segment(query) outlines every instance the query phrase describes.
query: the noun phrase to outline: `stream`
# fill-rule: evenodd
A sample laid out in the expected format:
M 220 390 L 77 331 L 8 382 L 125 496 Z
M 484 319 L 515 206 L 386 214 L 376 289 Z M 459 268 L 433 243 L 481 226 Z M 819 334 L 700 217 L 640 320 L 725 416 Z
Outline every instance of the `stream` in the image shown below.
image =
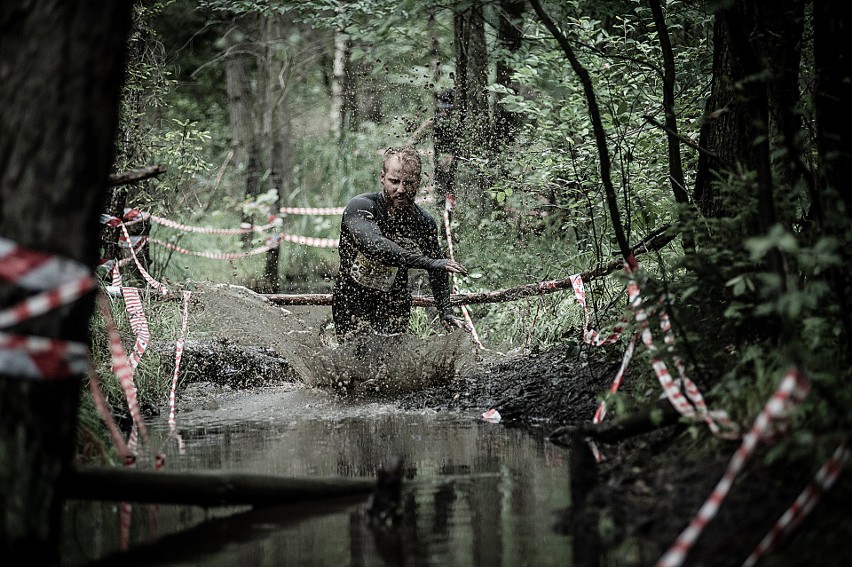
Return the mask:
M 481 421 L 478 414 L 406 412 L 385 403 L 347 402 L 325 392 L 296 385 L 242 391 L 197 391 L 202 403 L 179 414 L 178 425 L 184 445 L 182 454 L 175 439 L 169 439 L 166 413 L 147 422 L 153 445 L 165 444 L 166 470 L 226 470 L 299 477 L 376 477 L 376 470 L 396 457 L 402 458 L 404 473 L 401 520 L 392 528 L 372 528 L 365 514 L 365 497 L 264 509 L 133 505 L 129 536 L 130 552 L 119 556 L 119 503 L 66 502 L 63 514 L 62 565 L 112 564 L 189 566 L 194 565 L 334 565 L 413 565 L 542 566 L 571 564 L 571 537 L 554 532 L 555 512 L 570 505 L 567 452 L 524 431 Z

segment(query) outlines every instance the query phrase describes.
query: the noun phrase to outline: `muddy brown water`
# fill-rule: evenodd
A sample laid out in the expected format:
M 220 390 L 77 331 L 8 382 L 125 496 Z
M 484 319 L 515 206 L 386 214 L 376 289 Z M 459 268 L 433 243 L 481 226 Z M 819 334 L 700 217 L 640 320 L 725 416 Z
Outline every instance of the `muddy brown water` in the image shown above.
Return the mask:
M 64 513 L 62 565 L 108 564 L 183 565 L 565 565 L 571 563 L 571 538 L 554 532 L 554 512 L 569 505 L 567 452 L 526 432 L 481 421 L 478 414 L 409 412 L 382 403 L 349 403 L 325 392 L 294 385 L 241 392 L 197 389 L 210 400 L 181 415 L 180 428 L 185 445 L 183 455 L 173 440 L 166 444 L 167 470 L 229 470 L 302 477 L 375 477 L 376 471 L 394 457 L 402 457 L 405 473 L 401 519 L 395 528 L 373 529 L 366 520 L 364 498 L 251 511 L 233 508 L 204 510 L 197 507 L 133 505 L 129 553 L 118 556 L 119 508 L 116 503 L 67 502 Z M 168 432 L 165 416 L 148 423 L 156 445 Z

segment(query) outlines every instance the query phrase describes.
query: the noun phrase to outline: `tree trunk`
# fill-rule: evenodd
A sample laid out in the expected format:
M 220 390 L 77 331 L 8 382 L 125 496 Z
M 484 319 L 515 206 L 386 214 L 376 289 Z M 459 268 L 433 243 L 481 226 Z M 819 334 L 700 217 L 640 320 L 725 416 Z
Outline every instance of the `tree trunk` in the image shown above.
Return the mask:
M 278 191 L 278 200 L 275 205 L 276 210 L 288 192 L 292 176 L 292 149 L 290 115 L 287 103 L 291 68 L 293 64 L 287 57 L 287 52 L 280 46 L 289 22 L 284 21 L 282 16 L 268 16 L 265 23 L 264 42 L 265 47 L 264 74 L 263 116 L 260 141 L 264 162 L 269 173 L 270 186 Z M 263 287 L 265 292 L 276 293 L 280 291 L 278 272 L 280 249 L 275 248 L 266 253 Z
M 231 146 L 234 151 L 234 163 L 240 168 L 247 168 L 248 152 L 253 136 L 251 73 L 253 65 L 252 46 L 248 39 L 247 18 L 233 18 L 224 37 L 226 44 L 226 53 L 224 61 L 231 141 Z
M 331 113 L 332 133 L 341 141 L 354 126 L 354 108 L 356 107 L 353 86 L 350 82 L 352 78 L 351 65 L 351 40 L 344 32 L 338 32 L 335 36 L 335 43 L 333 67 Z
M 850 314 L 850 297 L 852 293 L 852 274 L 849 269 L 849 250 L 848 243 L 849 219 L 852 212 L 852 192 L 849 188 L 847 170 L 852 162 L 852 120 L 847 108 L 852 96 L 852 74 L 849 63 L 852 58 L 852 45 L 849 40 L 851 18 L 849 3 L 834 0 L 823 0 L 814 3 L 814 54 L 816 70 L 816 80 L 814 100 L 819 162 L 819 194 L 815 196 L 814 206 L 824 211 L 824 218 L 819 220 L 822 236 L 835 237 L 841 244 L 841 264 L 831 269 L 827 277 L 839 307 L 842 329 L 838 344 L 848 344 L 852 333 L 852 318 Z
M 466 5 L 465 10 L 456 14 L 454 22 L 455 30 L 456 71 L 455 82 L 455 117 L 460 125 L 464 137 L 458 145 L 460 149 L 458 155 L 463 159 L 484 150 L 489 142 L 490 128 L 487 87 L 488 83 L 488 70 L 487 49 L 485 41 L 484 5 L 478 1 Z M 485 186 L 489 183 L 481 176 L 475 176 L 475 187 L 468 185 L 459 187 L 459 191 L 470 203 L 482 208 L 487 202 Z
M 518 0 L 501 0 L 497 7 L 499 19 L 497 42 L 500 48 L 508 54 L 513 54 L 520 49 L 522 42 L 522 28 L 525 3 Z M 500 148 L 513 143 L 520 120 L 518 114 L 510 111 L 499 101 L 495 101 L 494 116 L 494 121 L 491 148 L 496 151 Z M 496 58 L 496 83 L 517 94 L 518 90 L 517 86 L 512 80 L 513 69 L 505 55 L 501 55 Z
M 26 247 L 94 266 L 98 253 L 100 224 L 97 220 L 105 203 L 107 180 L 111 167 L 131 3 L 106 0 L 85 2 L 5 0 L 0 6 L 0 180 L 0 235 Z M 30 380 L 4 373 L 0 375 L 0 523 L 3 564 L 38 565 L 57 563 L 60 504 L 55 488 L 56 479 L 68 465 L 73 454 L 76 417 L 81 376 L 58 380 Z M 12 332 L 86 343 L 93 300 L 89 298 L 16 326 Z M 8 307 L 21 299 L 21 293 L 7 282 L 0 283 L 0 307 Z

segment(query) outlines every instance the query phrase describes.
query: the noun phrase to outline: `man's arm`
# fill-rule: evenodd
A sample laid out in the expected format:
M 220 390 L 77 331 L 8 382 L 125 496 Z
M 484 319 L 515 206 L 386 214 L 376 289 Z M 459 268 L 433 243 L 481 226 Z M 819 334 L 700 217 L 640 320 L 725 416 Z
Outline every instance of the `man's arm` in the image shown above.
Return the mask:
M 447 259 L 433 258 L 406 250 L 393 241 L 383 236 L 375 220 L 375 204 L 368 199 L 357 197 L 351 200 L 344 211 L 343 224 L 353 236 L 357 249 L 369 258 L 390 266 L 443 271 L 447 265 Z
M 442 322 L 454 319 L 453 311 L 449 304 L 450 294 L 449 273 L 467 274 L 467 272 L 463 265 L 453 260 L 446 260 L 443 268 L 435 270 L 428 270 L 430 285 Z M 434 219 L 430 219 L 430 224 L 425 239 L 425 251 L 429 256 L 438 257 L 442 255 L 437 236 L 437 226 Z
M 427 129 L 432 127 L 434 123 L 434 118 L 428 118 L 423 122 L 411 136 L 406 143 L 413 146 L 419 143 L 424 135 Z

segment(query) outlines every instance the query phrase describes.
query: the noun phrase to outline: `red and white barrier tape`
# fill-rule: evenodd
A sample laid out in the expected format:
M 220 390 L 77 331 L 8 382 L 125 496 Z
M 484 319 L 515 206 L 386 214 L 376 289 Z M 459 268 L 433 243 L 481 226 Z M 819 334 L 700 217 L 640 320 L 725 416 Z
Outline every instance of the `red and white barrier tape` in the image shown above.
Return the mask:
M 264 232 L 279 225 L 281 221 L 277 222 L 273 221 L 266 225 L 258 226 L 245 224 L 239 228 L 231 229 L 193 226 L 187 225 L 158 216 L 150 215 L 150 220 L 158 224 L 171 228 L 188 232 L 207 234 L 232 235 L 240 235 L 255 232 Z
M 180 453 L 183 453 L 184 447 L 183 439 L 177 431 L 175 415 L 175 399 L 181 361 L 184 348 L 188 322 L 188 308 L 191 295 L 190 291 L 183 291 L 183 315 L 181 329 L 181 333 L 176 343 L 175 360 L 175 367 L 169 397 L 169 408 L 168 423 L 170 432 L 169 435 L 177 440 Z
M 133 242 L 129 234 L 125 225 L 121 224 L 120 226 L 123 232 L 124 240 L 130 244 L 128 248 L 135 264 L 140 273 L 147 283 L 164 295 L 168 295 L 170 292 L 168 288 L 150 275 L 140 262 L 136 253 L 136 248 L 137 244 Z M 147 240 L 144 239 L 139 241 L 138 247 L 141 248 Z
M 224 228 L 204 227 L 188 225 L 158 216 L 140 212 L 134 209 L 125 212 L 124 220 L 105 214 L 101 216 L 101 223 L 110 226 L 117 227 L 123 224 L 127 226 L 143 220 L 148 220 L 159 225 L 186 232 L 226 235 L 239 235 L 256 232 L 262 233 L 281 225 L 280 218 L 272 214 L 269 218 L 269 223 L 265 225 L 249 225 L 245 223 L 239 228 L 230 229 Z M 318 238 L 287 234 L 280 234 L 281 240 L 316 247 L 337 247 L 338 239 Z M 325 215 L 342 215 L 344 208 L 281 208 L 282 214 Z M 200 255 L 203 253 L 185 252 L 194 255 Z M 129 216 L 137 220 L 128 220 Z M 135 216 L 130 213 L 137 213 Z
M 739 439 L 739 429 L 723 410 L 708 411 L 702 395 L 693 381 L 686 376 L 684 366 L 678 357 L 674 360 L 680 374 L 680 384 L 673 379 L 654 342 L 648 319 L 648 314 L 642 305 L 642 299 L 637 286 L 632 304 L 635 310 L 635 316 L 640 328 L 640 335 L 646 348 L 652 355 L 651 364 L 666 396 L 677 411 L 683 416 L 693 420 L 706 422 L 713 434 L 726 439 Z M 674 340 L 667 314 L 662 310 L 660 318 L 662 328 L 666 334 L 665 341 L 671 350 Z M 681 389 L 682 383 L 684 394 Z
M 126 464 L 129 460 L 135 460 L 135 456 L 131 453 L 108 408 L 100 386 L 100 381 L 97 374 L 90 366 L 89 373 L 89 388 L 93 398 L 96 407 L 109 432 L 118 453 L 123 459 Z
M 139 289 L 132 287 L 126 287 L 122 285 L 122 280 L 117 263 L 112 272 L 112 285 L 118 287 L 121 291 L 123 297 L 131 328 L 136 339 L 133 350 L 130 356 L 131 367 L 135 369 L 138 365 L 147 347 L 150 340 L 150 333 L 147 320 L 142 305 Z
M 812 510 L 822 494 L 831 488 L 840 474 L 848 459 L 849 453 L 848 443 L 842 443 L 818 471 L 813 480 L 799 495 L 789 509 L 785 511 L 775 524 L 745 561 L 742 567 L 752 567 L 762 555 L 773 548 L 781 540 L 794 530 Z
M 148 242 L 153 243 L 182 254 L 219 260 L 231 260 L 243 258 L 264 253 L 278 246 L 265 245 L 245 252 L 235 253 L 203 252 L 190 250 L 155 238 L 147 238 Z
M 705 527 L 715 515 L 728 493 L 736 477 L 750 457 L 759 441 L 770 438 L 779 427 L 783 427 L 791 414 L 807 395 L 810 385 L 796 369 L 791 369 L 784 376 L 778 388 L 757 417 L 751 429 L 743 438 L 741 445 L 734 454 L 724 474 L 711 494 L 699 510 L 697 514 L 669 549 L 656 563 L 656 567 L 680 567 Z
M 88 361 L 89 351 L 85 344 L 48 338 L 9 334 L 0 332 L 0 366 L 5 374 L 30 379 L 57 380 L 85 374 L 89 365 Z
M 344 211 L 344 207 L 320 208 L 286 207 L 282 207 L 278 210 L 279 214 L 297 215 L 320 216 L 338 216 L 342 215 Z
M 32 250 L 19 246 L 12 240 L 0 237 L 0 280 L 28 290 L 41 292 L 26 299 L 16 305 L 0 310 L 0 328 L 6 328 L 48 312 L 77 300 L 95 287 L 95 281 L 88 268 L 76 261 Z M 56 380 L 84 374 L 88 366 L 88 349 L 85 344 L 44 337 L 39 337 L 0 333 L 0 366 L 7 374 L 29 379 Z
M 283 233 L 279 233 L 278 236 L 284 241 L 306 246 L 322 248 L 339 248 L 339 239 L 319 238 L 302 236 Z
M 595 346 L 604 346 L 617 342 L 630 321 L 630 313 L 620 320 L 613 329 L 611 333 L 605 336 L 601 335 L 597 330 L 589 329 L 590 315 L 586 300 L 586 294 L 581 275 L 570 276 L 575 296 L 578 302 L 583 309 L 584 314 L 583 338 L 585 343 Z M 628 294 L 630 297 L 630 289 L 628 285 Z M 542 282 L 541 286 L 546 282 Z
M 128 360 L 109 308 L 108 301 L 104 295 L 100 293 L 98 300 L 104 319 L 109 338 L 112 367 L 124 392 L 133 424 L 137 427 L 144 441 L 148 441 L 147 431 L 139 409 L 136 389 L 133 377 L 133 370 Z M 128 444 L 129 449 L 135 454 L 133 444 L 135 436 L 132 431 L 131 440 Z
M 90 278 L 90 270 L 85 266 L 77 261 L 29 249 L 19 246 L 14 241 L 0 236 L 0 280 L 7 282 L 28 290 L 43 290 L 57 288 L 71 280 L 78 280 Z

